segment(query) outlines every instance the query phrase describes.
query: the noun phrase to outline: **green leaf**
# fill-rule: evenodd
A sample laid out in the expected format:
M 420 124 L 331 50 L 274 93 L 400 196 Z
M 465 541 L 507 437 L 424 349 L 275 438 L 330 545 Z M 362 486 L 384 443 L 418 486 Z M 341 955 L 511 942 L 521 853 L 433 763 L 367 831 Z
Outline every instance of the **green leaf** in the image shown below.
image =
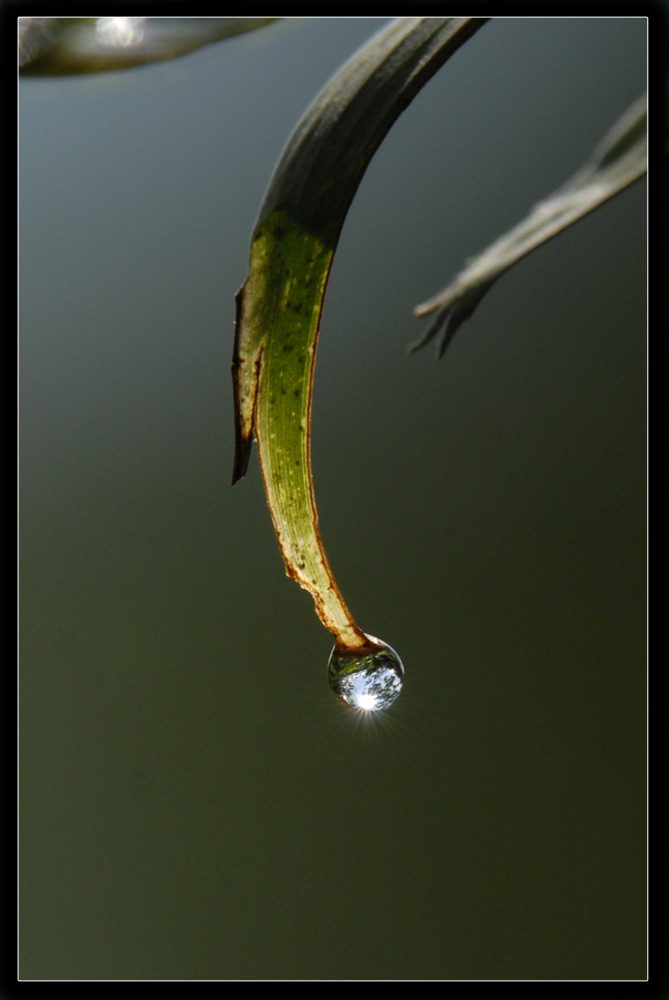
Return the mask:
M 235 345 L 232 365 L 235 403 L 236 449 L 233 483 L 243 476 L 248 465 L 253 433 L 257 440 L 267 496 L 288 574 L 313 595 L 320 620 L 335 635 L 337 647 L 347 651 L 379 648 L 357 626 L 335 583 L 320 536 L 312 483 L 310 455 L 310 424 L 313 372 L 322 305 L 332 259 L 348 208 L 373 154 L 398 116 L 443 63 L 486 22 L 482 18 L 404 18 L 394 21 L 351 58 L 315 100 L 294 130 L 270 183 L 252 237 L 249 277 L 238 295 Z
M 67 75 L 100 72 L 127 68 L 177 57 L 217 41 L 259 28 L 278 19 L 274 18 L 170 18 L 140 17 L 70 18 L 20 17 L 19 22 L 19 72 L 23 75 Z
M 643 176 L 647 168 L 647 103 L 645 94 L 629 108 L 602 140 L 584 167 L 573 177 L 547 199 L 537 204 L 523 221 L 470 261 L 447 288 L 428 301 L 416 307 L 415 314 L 422 317 L 437 311 L 437 316 L 423 337 L 410 347 L 410 351 L 418 350 L 440 333 L 437 356 L 441 357 L 458 329 L 470 316 L 496 280 L 518 261 Z

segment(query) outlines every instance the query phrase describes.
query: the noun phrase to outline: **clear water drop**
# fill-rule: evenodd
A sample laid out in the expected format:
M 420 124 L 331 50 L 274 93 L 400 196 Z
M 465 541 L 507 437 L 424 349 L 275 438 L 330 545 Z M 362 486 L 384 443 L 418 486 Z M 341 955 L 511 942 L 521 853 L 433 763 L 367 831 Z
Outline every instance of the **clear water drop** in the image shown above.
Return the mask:
M 339 700 L 348 706 L 360 711 L 375 712 L 387 709 L 397 698 L 401 692 L 404 680 L 404 667 L 396 651 L 381 640 L 368 636 L 371 642 L 381 647 L 372 651 L 360 653 L 346 653 L 334 647 L 328 663 L 328 679 L 331 688 Z

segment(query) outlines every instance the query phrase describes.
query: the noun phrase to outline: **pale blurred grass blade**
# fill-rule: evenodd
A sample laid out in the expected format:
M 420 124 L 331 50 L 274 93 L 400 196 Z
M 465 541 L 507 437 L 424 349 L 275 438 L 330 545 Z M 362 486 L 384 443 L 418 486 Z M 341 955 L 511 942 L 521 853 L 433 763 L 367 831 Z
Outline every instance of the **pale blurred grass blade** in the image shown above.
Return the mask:
M 537 204 L 526 218 L 479 255 L 469 260 L 466 267 L 447 288 L 414 310 L 419 318 L 437 312 L 433 322 L 423 337 L 408 349 L 414 351 L 424 346 L 439 334 L 437 356 L 441 357 L 460 326 L 468 319 L 495 281 L 517 262 L 644 175 L 647 168 L 647 100 L 645 95 L 629 108 L 607 134 L 582 169 L 547 199 Z

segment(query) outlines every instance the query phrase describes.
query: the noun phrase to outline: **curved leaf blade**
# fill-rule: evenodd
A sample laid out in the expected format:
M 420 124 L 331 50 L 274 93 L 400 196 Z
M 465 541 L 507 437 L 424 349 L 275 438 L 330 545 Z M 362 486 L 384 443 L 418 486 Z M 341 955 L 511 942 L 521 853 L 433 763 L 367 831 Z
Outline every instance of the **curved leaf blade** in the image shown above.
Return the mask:
M 357 626 L 340 593 L 330 569 L 320 535 L 311 475 L 310 430 L 313 371 L 322 307 L 331 263 L 348 208 L 373 154 L 398 116 L 437 70 L 487 19 L 459 18 L 404 18 L 394 21 L 349 60 L 311 105 L 294 131 L 271 180 L 252 237 L 249 277 L 237 297 L 237 323 L 232 367 L 235 407 L 236 445 L 233 484 L 245 474 L 255 433 L 270 510 L 288 574 L 313 595 L 318 615 L 342 649 L 357 650 L 370 645 L 370 640 Z

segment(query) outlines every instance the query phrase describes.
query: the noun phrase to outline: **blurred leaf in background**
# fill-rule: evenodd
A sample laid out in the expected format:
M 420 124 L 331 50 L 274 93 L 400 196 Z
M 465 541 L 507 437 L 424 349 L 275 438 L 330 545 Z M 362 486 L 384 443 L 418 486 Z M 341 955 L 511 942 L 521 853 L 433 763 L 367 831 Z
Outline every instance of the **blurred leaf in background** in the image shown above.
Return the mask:
M 227 18 L 111 17 L 83 18 L 50 17 L 19 17 L 19 72 L 23 75 L 72 75 L 124 69 L 181 56 L 209 44 L 263 27 L 277 18 Z

